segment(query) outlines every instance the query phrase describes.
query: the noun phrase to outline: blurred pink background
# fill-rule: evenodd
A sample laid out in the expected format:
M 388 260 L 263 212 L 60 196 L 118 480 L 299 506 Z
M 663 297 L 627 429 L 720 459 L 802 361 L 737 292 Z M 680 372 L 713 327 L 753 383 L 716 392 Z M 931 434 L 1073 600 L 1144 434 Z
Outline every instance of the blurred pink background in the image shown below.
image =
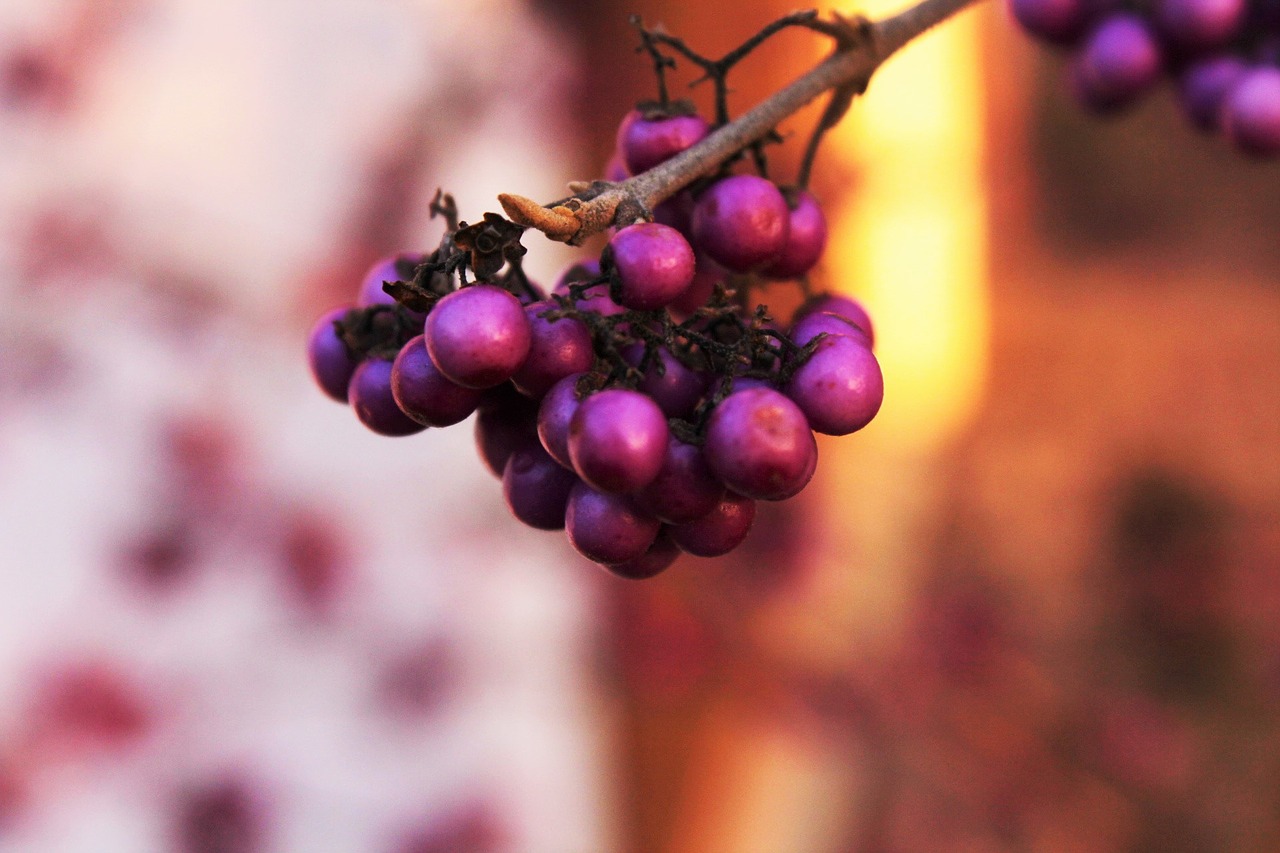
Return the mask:
M 302 345 L 312 319 L 350 296 L 368 264 L 388 252 L 434 247 L 442 226 L 427 211 L 438 186 L 474 221 L 504 190 L 546 200 L 604 169 L 618 118 L 653 86 L 625 19 L 634 10 L 712 53 L 729 49 L 789 5 L 559 0 L 451 4 L 430 0 L 10 0 L 0 10 L 0 852 L 29 853 L 785 851 L 1266 851 L 1280 848 L 1280 167 L 1248 162 L 1186 129 L 1167 93 L 1111 123 L 1083 118 L 1064 95 L 1059 61 L 1015 32 L 998 4 L 944 25 L 886 68 L 821 154 L 814 183 L 834 226 L 819 284 L 864 298 L 876 319 L 888 391 L 882 416 L 861 434 L 822 442 L 819 475 L 802 497 L 762 512 L 746 548 L 718 561 L 685 558 L 654 582 L 622 583 L 509 516 L 465 425 L 396 441 L 373 436 L 311 384 Z M 740 69 L 732 107 L 752 105 L 826 52 L 820 39 L 788 33 Z M 529 271 L 548 282 L 576 253 L 529 236 Z M 812 109 L 790 124 L 775 168 L 793 171 Z M 785 312 L 798 297 L 780 288 L 768 297 Z

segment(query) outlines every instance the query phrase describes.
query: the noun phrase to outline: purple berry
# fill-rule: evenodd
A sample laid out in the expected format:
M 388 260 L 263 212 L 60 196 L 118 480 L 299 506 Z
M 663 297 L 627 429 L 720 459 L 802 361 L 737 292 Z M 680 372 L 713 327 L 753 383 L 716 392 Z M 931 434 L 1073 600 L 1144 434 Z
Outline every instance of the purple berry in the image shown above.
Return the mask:
M 1280 69 L 1269 67 L 1257 67 L 1244 74 L 1228 92 L 1222 108 L 1222 122 L 1226 136 L 1243 152 L 1256 157 L 1271 157 L 1280 154 Z
M 394 361 L 391 377 L 391 387 L 396 402 L 405 413 L 418 422 L 431 427 L 445 427 L 461 422 L 474 412 L 485 392 L 460 386 L 447 379 L 432 362 L 425 345 L 424 337 L 420 335 L 408 341 Z
M 714 184 L 700 196 L 694 210 L 692 229 L 697 246 L 723 266 L 738 272 L 744 272 L 771 262 L 780 255 L 787 241 L 790 211 L 783 196 L 776 186 L 766 179 L 751 175 L 739 175 L 723 179 Z
M 667 307 L 674 313 L 687 318 L 708 303 L 715 291 L 716 286 L 726 281 L 727 271 L 705 254 L 695 254 L 695 273 L 690 286 Z
M 653 359 L 636 389 L 652 398 L 667 417 L 689 418 L 706 393 L 707 387 L 707 375 L 687 366 L 678 359 L 665 347 L 658 347 Z M 641 365 L 645 351 L 644 344 L 632 344 L 623 351 L 623 357 L 628 363 L 637 368 Z
M 308 341 L 308 360 L 313 377 L 324 393 L 338 402 L 347 403 L 350 380 L 360 362 L 342 340 L 335 325 L 350 309 L 349 305 L 329 310 L 317 320 L 310 333 Z
M 634 224 L 621 229 L 613 235 L 608 244 L 618 279 L 618 300 L 623 306 L 642 311 L 662 308 L 683 293 L 693 281 L 695 266 L 693 250 L 683 236 L 674 228 L 654 222 Z
M 363 278 L 358 290 L 356 302 L 357 306 L 362 307 L 380 304 L 393 305 L 397 301 L 384 291 L 383 283 L 387 281 L 402 281 L 399 267 L 402 263 L 408 266 L 415 266 L 423 262 L 424 258 L 421 254 L 402 253 L 380 259 L 372 265 Z
M 636 506 L 665 522 L 679 524 L 700 518 L 715 509 L 725 492 L 724 485 L 715 477 L 700 448 L 671 437 L 661 468 L 655 480 L 635 494 Z
M 479 408 L 475 422 L 475 436 L 478 452 L 486 466 L 498 478 L 504 477 L 505 465 L 513 453 L 539 445 L 536 427 L 536 404 L 513 393 L 520 401 L 513 404 Z
M 534 302 L 525 307 L 531 330 L 531 343 L 527 357 L 512 378 L 516 389 L 533 398 L 540 399 L 557 382 L 566 376 L 588 370 L 594 361 L 591 333 L 583 322 L 570 317 L 562 317 L 555 320 L 547 319 L 544 314 L 557 308 L 554 304 L 546 302 Z
M 510 292 L 491 285 L 475 285 L 450 293 L 435 304 L 426 321 L 426 345 L 433 361 L 444 375 L 459 385 L 472 388 L 492 387 L 510 379 L 526 358 L 531 342 L 530 326 L 520 302 Z
M 643 555 L 623 563 L 604 565 L 614 575 L 627 579 L 638 580 L 650 578 L 670 567 L 679 556 L 680 550 L 665 528 L 660 530 L 656 538 Z
M 765 276 L 776 279 L 796 278 L 809 272 L 818 261 L 826 245 L 828 233 L 825 217 L 815 197 L 807 191 L 800 191 L 797 195 L 795 207 L 790 210 L 788 230 L 788 236 L 780 255 L 761 271 Z
M 812 474 L 817 448 L 811 429 L 801 409 L 780 392 L 763 388 L 750 388 L 733 392 L 715 408 L 708 421 L 704 453 L 712 471 L 733 491 L 755 499 L 778 500 L 794 494 L 807 483 Z
M 695 556 L 714 557 L 727 554 L 741 544 L 750 530 L 755 517 L 756 507 L 755 500 L 728 492 L 710 513 L 696 520 L 669 528 L 670 535 L 680 549 Z
M 873 419 L 883 400 L 883 377 L 876 358 L 864 343 L 852 337 L 832 336 L 819 342 L 810 358 L 794 372 L 784 391 L 800 408 L 814 431 L 831 435 L 844 435 L 860 429 Z
M 634 175 L 646 171 L 695 144 L 707 135 L 709 127 L 706 121 L 699 116 L 675 116 L 668 118 L 650 120 L 633 110 L 624 117 L 617 134 L 617 147 L 630 173 Z
M 580 481 L 571 488 L 565 516 L 565 527 L 571 545 L 588 559 L 598 563 L 614 565 L 637 559 L 645 554 L 656 538 L 660 527 L 659 521 L 638 511 L 630 500 L 625 496 L 600 492 Z
M 1247 70 L 1245 63 L 1234 55 L 1219 55 L 1197 61 L 1186 67 L 1179 78 L 1179 100 L 1190 121 L 1199 129 L 1207 131 L 1217 130 L 1220 126 L 1220 114 L 1225 97 Z
M 426 426 L 407 416 L 397 405 L 391 387 L 392 361 L 374 358 L 361 363 L 353 375 L 349 388 L 349 401 L 360 421 L 372 431 L 381 435 L 394 437 L 410 435 L 424 430 Z
M 1162 35 L 1171 43 L 1181 47 L 1200 50 L 1222 46 L 1229 42 L 1239 29 L 1244 19 L 1246 8 L 1246 0 L 1156 0 L 1154 8 L 1154 23 Z
M 574 469 L 584 480 L 602 491 L 616 493 L 635 491 L 652 482 L 661 468 L 670 436 L 665 416 L 654 401 L 642 393 L 624 389 L 610 389 L 595 394 L 580 403 L 569 424 L 568 448 Z
M 794 324 L 810 314 L 828 312 L 844 318 L 860 328 L 866 335 L 868 340 L 874 344 L 875 337 L 873 325 L 870 316 L 860 302 L 849 297 L 833 294 L 822 294 L 808 300 L 794 313 L 793 322 Z
M 1132 103 L 1157 81 L 1162 70 L 1163 60 L 1157 39 L 1145 19 L 1135 14 L 1121 12 L 1109 15 L 1088 34 L 1073 67 L 1073 82 L 1077 96 L 1085 107 L 1098 112 L 1108 112 Z
M 1010 0 L 1009 7 L 1015 19 L 1030 34 L 1051 43 L 1066 45 L 1076 42 L 1085 28 L 1089 15 L 1088 4 L 1082 0 Z
M 853 322 L 844 317 L 825 311 L 806 315 L 793 325 L 790 335 L 793 342 L 802 348 L 820 334 L 835 335 L 851 337 L 862 342 L 870 348 L 871 342 L 865 331 Z
M 654 206 L 653 211 L 654 221 L 673 228 L 686 236 L 690 233 L 692 216 L 695 203 L 693 196 L 687 191 L 681 191 Z
M 542 399 L 537 418 L 537 433 L 541 444 L 554 459 L 566 468 L 573 469 L 573 464 L 569 452 L 569 425 L 580 404 L 577 394 L 577 383 L 583 374 L 573 374 L 557 382 Z
M 516 518 L 534 528 L 544 530 L 560 529 L 564 527 L 566 506 L 571 489 L 578 481 L 577 477 L 550 457 L 540 445 L 531 445 L 516 450 L 508 457 L 502 478 L 504 497 L 509 508 Z

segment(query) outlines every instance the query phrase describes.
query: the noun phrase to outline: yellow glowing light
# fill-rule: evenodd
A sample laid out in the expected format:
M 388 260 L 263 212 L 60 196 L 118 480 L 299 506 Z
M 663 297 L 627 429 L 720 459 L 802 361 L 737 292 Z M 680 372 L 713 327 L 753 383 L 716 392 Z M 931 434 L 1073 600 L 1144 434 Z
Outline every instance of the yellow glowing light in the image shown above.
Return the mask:
M 884 407 L 862 441 L 926 450 L 949 437 L 972 409 L 983 383 L 987 321 L 986 284 L 986 202 L 982 179 L 983 118 L 980 43 L 977 18 L 967 13 L 921 38 L 877 73 L 866 96 L 855 103 L 846 121 L 833 132 L 822 155 L 856 167 L 860 181 L 845 207 L 834 212 L 827 264 L 830 285 L 865 300 L 877 326 L 877 350 L 887 382 Z M 874 18 L 897 11 L 895 4 L 874 0 L 865 11 Z

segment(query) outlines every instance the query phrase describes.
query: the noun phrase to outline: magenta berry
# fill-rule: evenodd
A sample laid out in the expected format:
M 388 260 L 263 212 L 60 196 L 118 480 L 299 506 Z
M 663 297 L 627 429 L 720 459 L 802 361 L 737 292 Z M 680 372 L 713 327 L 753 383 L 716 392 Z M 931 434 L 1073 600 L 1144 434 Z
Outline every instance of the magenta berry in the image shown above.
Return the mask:
M 644 487 L 656 477 L 663 463 L 669 437 L 669 432 L 665 416 L 651 398 L 639 392 L 622 389 L 610 389 L 596 394 L 581 402 L 570 421 L 568 440 L 569 453 L 575 471 L 587 482 L 599 490 L 614 493 L 630 492 Z
M 391 377 L 391 389 L 398 407 L 416 421 L 430 427 L 447 427 L 468 418 L 476 409 L 484 392 L 457 385 L 442 374 L 431 360 L 422 335 L 408 341 L 394 361 Z
M 548 530 L 564 528 L 566 507 L 570 490 L 578 481 L 577 477 L 549 456 L 540 445 L 530 444 L 514 451 L 508 458 L 503 473 L 503 493 L 508 507 L 516 518 L 535 529 Z
M 785 247 L 789 229 L 790 211 L 784 198 L 776 186 L 768 180 L 752 175 L 737 175 L 720 180 L 705 191 L 698 199 L 692 219 L 692 231 L 698 247 L 724 266 L 738 272 L 745 272 L 774 261 Z
M 637 111 L 632 111 L 622 120 L 617 135 L 617 147 L 629 172 L 634 175 L 648 170 L 695 144 L 707 135 L 709 127 L 706 121 L 699 116 L 673 116 L 668 118 L 646 119 Z
M 1228 138 L 1244 153 L 1258 157 L 1273 157 L 1280 154 L 1280 69 L 1269 67 L 1259 67 L 1244 73 L 1227 94 L 1222 109 L 1223 128 Z
M 434 363 L 444 375 L 457 384 L 472 388 L 492 387 L 510 379 L 524 361 L 531 345 L 531 329 L 523 308 L 517 298 L 505 290 L 489 285 L 477 285 L 450 293 L 438 302 L 427 317 L 425 332 L 426 346 Z
M 623 306 L 637 310 L 653 310 L 664 307 L 682 294 L 692 282 L 695 269 L 693 250 L 680 232 L 666 225 L 650 222 L 631 225 L 620 230 L 609 240 L 609 248 L 618 281 L 618 300 Z
M 784 390 L 802 411 L 813 430 L 830 435 L 845 435 L 860 429 L 872 420 L 881 406 L 884 391 L 882 374 L 876 358 L 864 343 L 852 337 L 838 335 L 825 338 L 819 342 L 809 359 L 796 370 Z
M 349 305 L 332 309 L 318 319 L 310 332 L 307 351 L 309 365 L 314 379 L 326 395 L 338 402 L 347 403 L 350 380 L 360 361 L 347 347 L 339 335 L 335 324 L 350 310 Z
M 572 546 L 588 559 L 598 563 L 612 565 L 625 563 L 642 557 L 654 542 L 660 529 L 660 521 L 640 512 L 626 496 L 601 492 L 580 481 L 571 488 L 565 516 L 566 533 Z
M 579 320 L 568 316 L 551 320 L 544 315 L 558 307 L 551 303 L 539 301 L 528 304 L 525 308 L 531 330 L 531 344 L 525 360 L 512 377 L 515 388 L 528 396 L 539 400 L 557 382 L 566 376 L 589 369 L 594 360 L 590 330 Z
M 713 412 L 708 422 L 704 452 L 711 469 L 731 490 L 748 497 L 767 500 L 779 500 L 797 493 L 812 475 L 818 449 L 811 430 L 801 408 L 780 392 L 764 388 L 749 388 L 731 393 Z
M 412 419 L 401 410 L 395 401 L 391 385 L 393 366 L 391 361 L 378 358 L 372 358 L 363 362 L 354 372 L 349 388 L 349 402 L 360 421 L 373 432 L 390 437 L 406 436 L 422 431 L 427 426 Z
M 711 512 L 693 521 L 668 528 L 672 538 L 680 549 L 695 556 L 714 557 L 729 553 L 744 541 L 754 521 L 756 509 L 755 500 L 729 492 L 720 500 Z
M 764 275 L 776 279 L 787 279 L 805 275 L 815 266 L 826 246 L 828 231 L 824 214 L 813 195 L 806 191 L 798 191 L 795 206 L 789 211 L 788 235 L 780 254 L 762 270 Z

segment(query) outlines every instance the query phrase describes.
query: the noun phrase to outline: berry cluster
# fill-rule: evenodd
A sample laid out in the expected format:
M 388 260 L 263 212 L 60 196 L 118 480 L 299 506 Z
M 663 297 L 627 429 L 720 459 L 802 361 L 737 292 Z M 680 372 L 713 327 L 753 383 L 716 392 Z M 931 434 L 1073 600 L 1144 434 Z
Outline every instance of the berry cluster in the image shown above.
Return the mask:
M 792 498 L 811 480 L 818 459 L 814 432 L 842 436 L 869 424 L 883 401 L 883 378 L 872 348 L 872 325 L 861 305 L 845 297 L 822 295 L 807 300 L 784 332 L 761 305 L 749 311 L 745 300 L 753 281 L 806 276 L 823 251 L 827 231 L 821 208 L 807 191 L 783 191 L 762 176 L 723 173 L 658 206 L 653 219 L 615 228 L 601 256 L 568 269 L 548 296 L 523 276 L 510 242 L 469 237 L 475 226 L 454 229 L 432 256 L 388 258 L 368 272 L 355 303 L 322 316 L 311 333 L 309 353 L 312 372 L 326 394 L 351 404 L 359 419 L 377 434 L 400 436 L 457 423 L 474 414 L 478 450 L 485 464 L 502 479 L 505 500 L 516 518 L 537 529 L 564 529 L 576 550 L 622 577 L 645 578 L 666 569 L 681 551 L 707 558 L 726 554 L 742 542 L 752 525 L 756 501 Z M 698 116 L 631 112 L 621 124 L 615 170 L 649 169 L 700 140 L 710 129 Z M 481 249 L 506 264 L 490 264 L 477 254 Z M 480 281 L 466 282 L 468 264 Z
M 1258 157 L 1280 156 L 1280 3 L 1275 0 L 1154 0 L 1130 4 L 1119 0 L 1009 0 L 1012 14 L 1027 32 L 1045 41 L 1074 50 L 1071 80 L 1074 93 L 1085 108 L 1098 113 L 1112 112 L 1135 102 L 1167 73 L 1176 80 L 1179 101 L 1191 123 L 1202 131 L 1223 133 L 1241 152 Z

